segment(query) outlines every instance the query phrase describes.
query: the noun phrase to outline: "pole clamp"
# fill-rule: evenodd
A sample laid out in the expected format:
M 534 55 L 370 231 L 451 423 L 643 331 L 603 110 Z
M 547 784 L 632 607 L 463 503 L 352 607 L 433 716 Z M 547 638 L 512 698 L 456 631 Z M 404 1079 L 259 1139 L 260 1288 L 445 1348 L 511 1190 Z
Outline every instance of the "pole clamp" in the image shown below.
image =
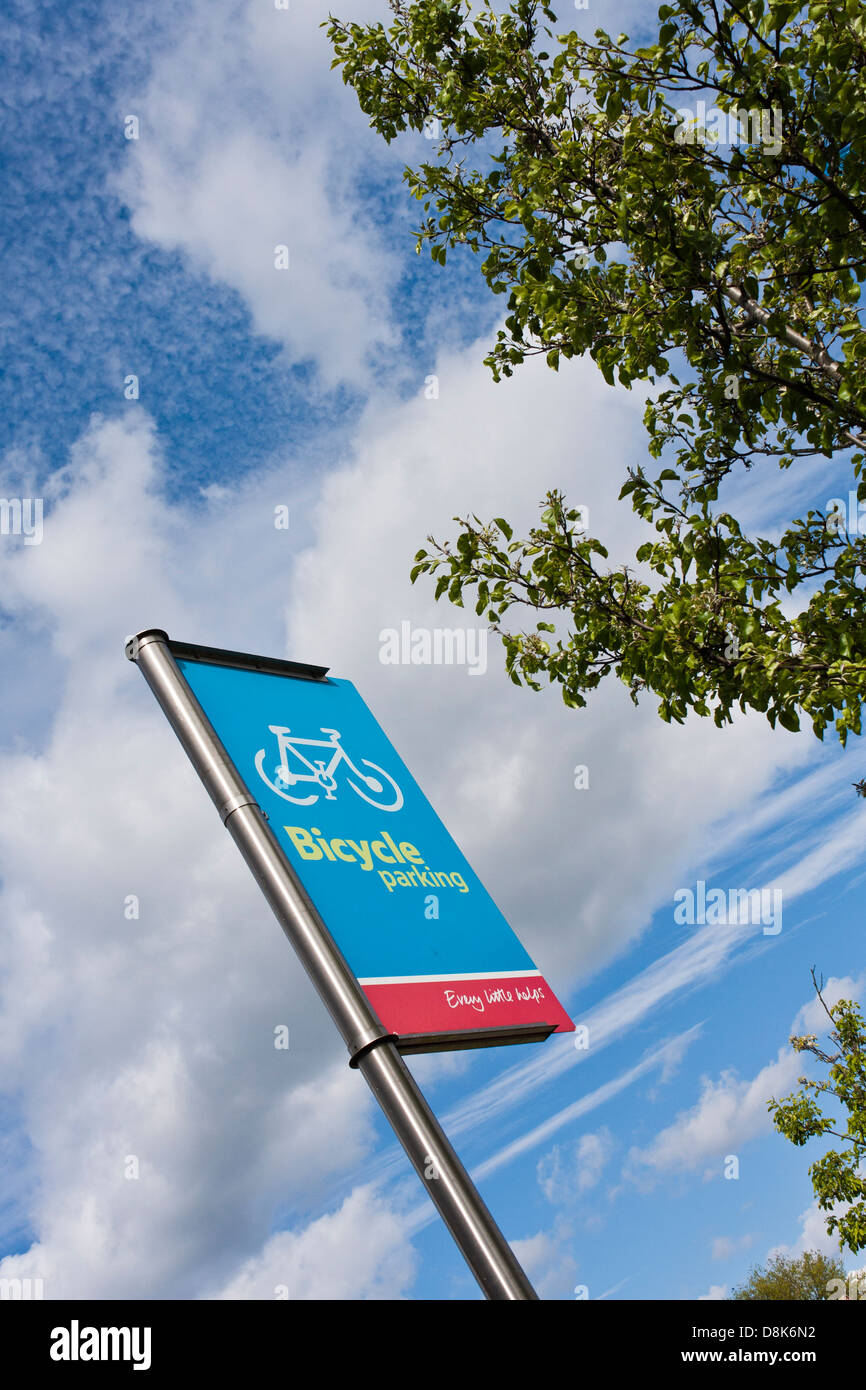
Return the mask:
M 243 807 L 250 806 L 259 811 L 262 816 L 266 818 L 264 813 L 255 798 L 248 794 L 231 796 L 219 808 L 219 813 L 224 826 L 232 814 Z
M 370 1051 L 381 1044 L 388 1042 L 397 1042 L 399 1034 L 391 1033 L 386 1033 L 375 1038 L 360 1047 L 349 1059 L 349 1067 L 356 1070 L 360 1062 Z

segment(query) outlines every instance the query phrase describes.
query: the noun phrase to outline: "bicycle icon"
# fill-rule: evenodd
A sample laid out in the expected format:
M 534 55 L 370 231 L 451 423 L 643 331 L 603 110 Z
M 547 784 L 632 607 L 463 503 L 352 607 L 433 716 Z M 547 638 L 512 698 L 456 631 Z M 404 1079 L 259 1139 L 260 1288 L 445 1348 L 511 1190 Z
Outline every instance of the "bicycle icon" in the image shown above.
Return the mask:
M 392 777 L 375 764 L 363 758 L 359 763 L 370 772 L 364 772 L 352 760 L 341 744 L 341 733 L 334 729 L 320 729 L 321 734 L 331 736 L 325 739 L 298 738 L 287 727 L 269 726 L 269 731 L 277 737 L 280 761 L 274 771 L 275 780 L 271 780 L 264 768 L 266 750 L 262 749 L 255 755 L 255 765 L 260 777 L 272 791 L 292 804 L 300 806 L 313 805 L 324 790 L 326 800 L 335 801 L 338 784 L 334 774 L 341 763 L 347 766 L 346 781 L 355 793 L 378 810 L 396 813 L 403 805 L 402 791 Z M 288 790 L 300 783 L 317 784 L 317 790 L 306 796 L 292 796 Z M 301 752 L 301 748 L 329 750 L 329 758 L 316 758 Z M 291 754 L 295 770 L 300 764 L 306 771 L 293 770 L 288 761 Z M 354 774 L 360 785 L 348 774 Z

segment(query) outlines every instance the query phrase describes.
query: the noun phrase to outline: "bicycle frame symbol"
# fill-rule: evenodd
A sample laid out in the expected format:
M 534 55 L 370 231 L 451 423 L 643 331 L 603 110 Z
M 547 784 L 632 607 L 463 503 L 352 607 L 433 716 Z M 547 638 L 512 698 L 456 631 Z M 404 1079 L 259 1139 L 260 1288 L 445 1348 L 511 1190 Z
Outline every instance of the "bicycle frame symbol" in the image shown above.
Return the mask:
M 321 739 L 299 738 L 289 728 L 269 725 L 269 731 L 277 737 L 280 761 L 274 771 L 274 781 L 269 777 L 264 768 L 266 750 L 261 748 L 255 757 L 255 766 L 261 778 L 272 791 L 292 804 L 300 806 L 315 804 L 323 790 L 326 800 L 335 801 L 338 784 L 334 774 L 341 764 L 347 764 L 346 782 L 358 796 L 381 811 L 396 812 L 403 806 L 403 793 L 391 776 L 369 760 L 361 759 L 360 763 L 368 772 L 363 771 L 352 760 L 341 744 L 341 733 L 334 729 L 320 729 L 320 733 L 330 737 Z M 314 783 L 318 788 L 307 796 L 292 796 L 289 789 L 300 783 Z M 301 752 L 301 748 L 328 750 L 329 757 L 316 758 Z M 295 769 L 300 765 L 304 770 L 294 770 L 288 761 L 291 754 Z

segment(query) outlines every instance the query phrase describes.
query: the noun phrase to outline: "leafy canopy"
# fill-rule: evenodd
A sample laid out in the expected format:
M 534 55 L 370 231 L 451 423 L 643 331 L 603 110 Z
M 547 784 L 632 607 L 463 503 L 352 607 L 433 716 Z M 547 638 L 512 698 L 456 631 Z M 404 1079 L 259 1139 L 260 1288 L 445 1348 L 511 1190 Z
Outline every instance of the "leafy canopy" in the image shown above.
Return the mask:
M 556 682 L 574 707 L 611 671 L 637 696 L 651 690 L 664 720 L 683 721 L 690 708 L 724 725 L 737 705 L 794 731 L 804 715 L 816 734 L 859 732 L 866 677 L 863 538 L 849 508 L 810 509 L 773 536 L 748 535 L 721 495 L 749 468 L 804 470 L 812 461 L 840 459 L 859 498 L 866 499 L 866 334 L 860 320 L 866 221 L 866 11 L 861 0 L 743 0 L 738 4 L 685 0 L 660 7 L 657 42 L 641 47 L 597 29 L 593 40 L 554 30 L 555 12 L 539 0 L 512 0 L 501 13 L 487 0 L 391 0 L 393 24 L 326 21 L 335 59 L 371 124 L 389 142 L 405 131 L 438 132 L 435 157 L 403 172 L 411 194 L 424 206 L 418 240 L 443 267 L 450 247 L 470 247 L 492 292 L 507 295 L 506 321 L 486 359 L 497 381 L 539 352 L 556 371 L 562 360 L 589 353 L 611 385 L 652 384 L 644 417 L 653 465 L 629 469 L 621 491 L 650 531 L 631 565 L 609 566 L 607 547 L 584 530 L 581 511 L 551 491 L 537 528 L 518 540 L 505 520 L 461 519 L 458 537 L 418 551 L 412 577 L 436 575 L 436 594 L 460 606 L 468 596 L 504 641 L 508 671 L 516 683 Z M 701 101 L 713 115 L 702 137 L 678 114 Z M 510 631 L 503 620 L 521 605 L 536 617 L 534 630 Z M 713 141 L 722 123 L 733 140 Z
M 855 1252 L 866 1248 L 866 1023 L 856 1003 L 843 998 L 830 1008 L 826 1005 L 813 968 L 812 977 L 818 997 L 830 1023 L 831 1052 L 820 1047 L 814 1034 L 791 1037 L 790 1042 L 795 1051 L 811 1053 L 828 1068 L 824 1079 L 813 1081 L 802 1075 L 799 1079 L 800 1090 L 779 1101 L 772 1099 L 768 1104 L 776 1129 L 796 1145 L 804 1146 L 811 1139 L 829 1135 L 841 1141 L 843 1148 L 831 1149 L 810 1166 L 809 1173 L 819 1208 L 830 1213 L 826 1220 L 828 1233 L 838 1232 L 840 1244 Z M 835 1100 L 842 1116 L 824 1113 L 820 1104 Z
M 731 1296 L 732 1300 L 789 1301 L 809 1301 L 828 1300 L 831 1296 L 831 1281 L 847 1280 L 841 1259 L 828 1257 L 816 1251 L 806 1252 L 798 1258 L 780 1255 L 769 1261 L 766 1266 L 754 1266 L 748 1280 L 733 1290 Z

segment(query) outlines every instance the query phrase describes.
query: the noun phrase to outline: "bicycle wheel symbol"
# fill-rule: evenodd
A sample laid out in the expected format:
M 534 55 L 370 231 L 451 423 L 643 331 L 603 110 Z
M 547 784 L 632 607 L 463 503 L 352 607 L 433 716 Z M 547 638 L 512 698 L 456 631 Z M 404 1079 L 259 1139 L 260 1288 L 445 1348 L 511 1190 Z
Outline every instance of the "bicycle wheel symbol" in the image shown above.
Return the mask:
M 370 804 L 383 811 L 392 812 L 398 811 L 403 806 L 403 795 L 397 783 L 385 771 L 366 759 L 362 759 L 362 764 L 378 776 L 371 777 L 359 771 L 358 775 L 363 779 L 371 792 L 381 795 L 390 789 L 389 800 L 384 802 L 369 795 L 353 782 L 351 777 L 347 777 L 348 783 L 357 794 Z
M 283 778 L 282 770 L 279 766 L 275 770 L 275 776 L 276 780 L 272 780 L 267 774 L 264 768 L 264 763 L 266 756 L 266 750 L 261 748 L 255 757 L 255 764 L 258 774 L 268 787 L 276 794 L 292 804 L 300 806 L 313 804 L 318 798 L 318 792 L 306 797 L 292 797 L 286 789 L 291 784 Z

